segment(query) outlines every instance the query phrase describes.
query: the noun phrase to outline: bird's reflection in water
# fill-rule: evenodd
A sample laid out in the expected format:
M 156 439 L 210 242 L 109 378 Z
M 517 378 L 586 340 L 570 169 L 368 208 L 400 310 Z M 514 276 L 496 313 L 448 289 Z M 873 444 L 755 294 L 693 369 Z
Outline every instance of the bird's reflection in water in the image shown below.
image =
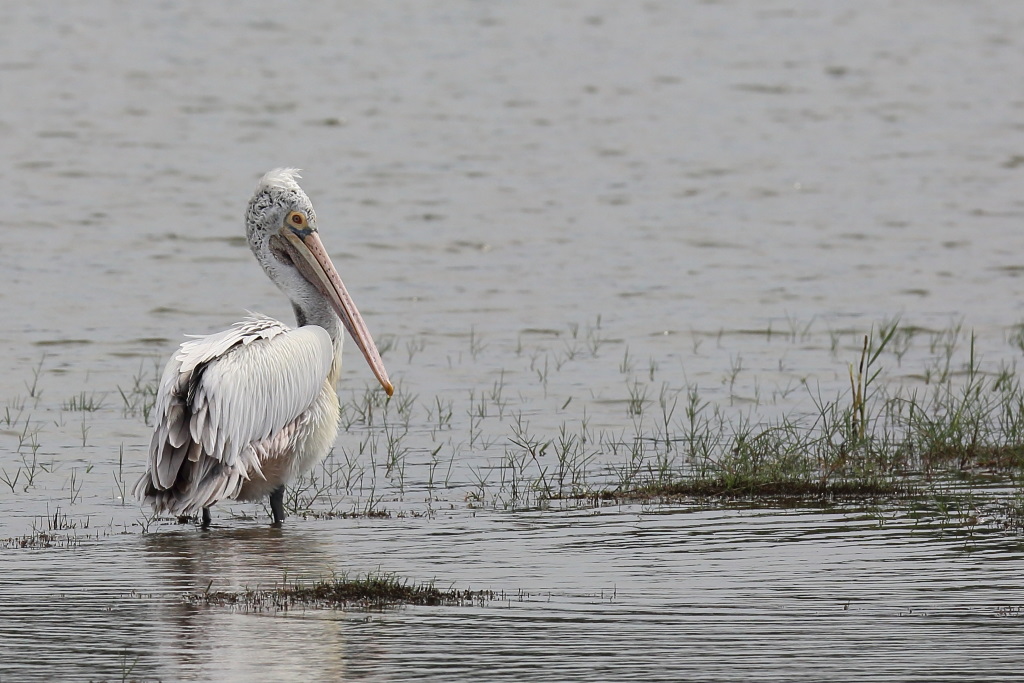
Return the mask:
M 165 673 L 171 679 L 205 678 L 211 676 L 220 680 L 262 680 L 275 671 L 284 673 L 287 680 L 341 680 L 345 674 L 345 616 L 337 612 L 273 611 L 247 611 L 243 609 L 198 606 L 175 600 L 159 602 L 161 630 L 169 636 L 154 645 L 159 649 L 158 658 L 175 669 Z M 187 531 L 146 535 L 143 539 L 143 552 L 170 594 L 181 594 L 187 591 L 269 589 L 285 584 L 306 583 L 329 577 L 342 569 L 339 558 L 330 556 L 316 534 L 262 526 L 236 529 L 213 529 L 207 532 Z
M 319 535 L 300 531 L 293 528 L 277 528 L 262 525 L 242 528 L 215 528 L 202 532 L 189 529 L 178 532 L 150 534 L 143 536 L 146 554 L 167 567 L 169 578 L 181 582 L 181 588 L 188 590 L 205 589 L 212 580 L 214 589 L 229 589 L 270 585 L 283 579 L 307 580 L 320 578 L 336 569 L 337 560 L 325 552 Z

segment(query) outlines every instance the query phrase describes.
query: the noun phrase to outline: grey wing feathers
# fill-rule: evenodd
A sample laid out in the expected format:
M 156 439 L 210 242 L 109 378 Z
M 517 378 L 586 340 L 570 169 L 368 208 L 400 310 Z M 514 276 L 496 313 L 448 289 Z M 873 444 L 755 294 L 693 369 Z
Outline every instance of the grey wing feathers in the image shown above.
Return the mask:
M 223 332 L 186 341 L 167 364 L 159 386 L 155 413 L 158 420 L 150 447 L 148 471 L 136 485 L 135 494 L 160 509 L 178 513 L 211 505 L 218 499 L 233 497 L 251 476 L 261 476 L 259 442 L 278 435 L 308 409 L 323 386 L 333 359 L 333 345 L 327 331 L 313 325 L 293 330 L 276 320 L 252 315 Z

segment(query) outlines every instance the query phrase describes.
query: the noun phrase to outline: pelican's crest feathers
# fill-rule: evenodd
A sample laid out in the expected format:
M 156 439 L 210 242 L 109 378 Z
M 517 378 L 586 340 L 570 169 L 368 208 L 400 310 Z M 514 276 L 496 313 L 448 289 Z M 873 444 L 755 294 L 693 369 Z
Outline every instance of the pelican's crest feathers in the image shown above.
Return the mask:
M 294 168 L 279 168 L 267 172 L 261 179 L 257 187 L 256 192 L 273 189 L 281 189 L 302 192 L 297 180 L 301 178 L 300 169 Z

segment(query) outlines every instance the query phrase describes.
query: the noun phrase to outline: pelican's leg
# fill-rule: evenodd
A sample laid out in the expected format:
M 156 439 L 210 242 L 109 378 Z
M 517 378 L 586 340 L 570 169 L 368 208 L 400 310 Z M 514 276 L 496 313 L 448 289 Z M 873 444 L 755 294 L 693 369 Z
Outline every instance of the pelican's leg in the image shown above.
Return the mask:
M 202 507 L 202 517 L 201 528 L 206 529 L 210 526 L 211 522 L 211 515 L 209 507 Z
M 285 488 L 283 485 L 272 491 L 269 498 L 272 512 L 273 520 L 272 525 L 279 526 L 285 518 L 283 499 Z

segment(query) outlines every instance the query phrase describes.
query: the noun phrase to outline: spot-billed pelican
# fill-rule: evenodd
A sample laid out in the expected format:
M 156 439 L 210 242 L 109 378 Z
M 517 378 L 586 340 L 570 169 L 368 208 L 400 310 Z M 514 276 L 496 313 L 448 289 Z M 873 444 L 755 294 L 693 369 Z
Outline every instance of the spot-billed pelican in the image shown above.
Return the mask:
M 135 486 L 135 495 L 160 513 L 187 514 L 202 509 L 203 527 L 210 525 L 209 507 L 223 499 L 256 500 L 269 495 L 275 526 L 284 519 L 283 498 L 285 485 L 323 459 L 332 447 L 338 432 L 340 417 L 336 387 L 342 364 L 342 342 L 347 329 L 389 397 L 394 390 L 373 340 L 318 236 L 316 217 L 309 199 L 297 183 L 297 169 L 276 169 L 263 176 L 247 208 L 246 221 L 248 244 L 267 275 L 291 300 L 297 322 L 296 330 L 266 316 L 252 314 L 226 331 L 185 341 L 167 363 L 160 382 L 155 406 L 156 424 L 150 447 L 147 470 Z

